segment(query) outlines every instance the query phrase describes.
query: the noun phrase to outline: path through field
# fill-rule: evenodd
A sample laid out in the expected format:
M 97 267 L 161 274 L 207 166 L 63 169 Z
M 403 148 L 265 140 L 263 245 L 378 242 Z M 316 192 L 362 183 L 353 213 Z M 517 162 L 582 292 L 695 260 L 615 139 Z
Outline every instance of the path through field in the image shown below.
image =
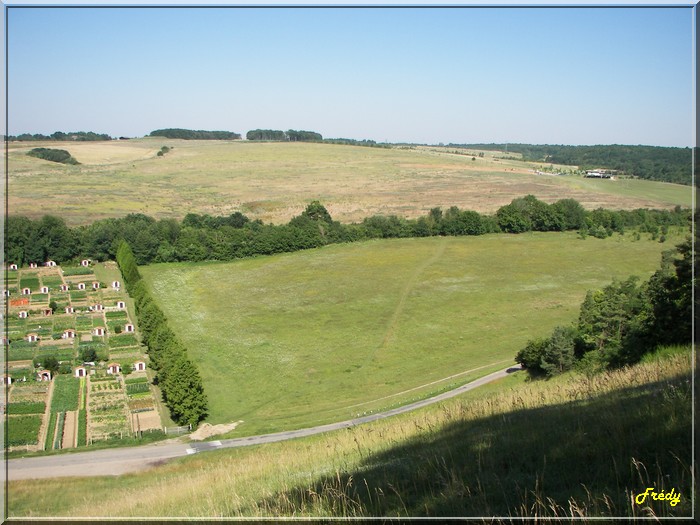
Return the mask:
M 421 263 L 410 276 L 401 292 L 397 305 L 392 314 L 382 341 L 381 345 L 372 352 L 361 366 L 362 369 L 374 359 L 378 351 L 382 351 L 386 349 L 392 341 L 394 337 L 398 327 L 400 317 L 403 311 L 408 297 L 416 285 L 421 274 L 430 266 L 440 260 L 444 253 L 448 242 L 447 238 L 443 238 L 430 258 Z
M 77 415 L 77 411 L 67 411 L 65 415 L 64 428 L 61 447 L 64 449 L 69 448 L 74 448 L 75 446 L 76 435 Z

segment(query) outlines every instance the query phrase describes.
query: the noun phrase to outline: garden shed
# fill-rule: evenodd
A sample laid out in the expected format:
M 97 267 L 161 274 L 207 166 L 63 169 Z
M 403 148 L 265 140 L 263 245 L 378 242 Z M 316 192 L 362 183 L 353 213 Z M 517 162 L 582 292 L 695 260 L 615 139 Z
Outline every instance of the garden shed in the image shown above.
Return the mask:
M 120 281 L 113 281 L 112 284 L 112 288 L 116 290 L 119 290 L 121 286 Z
M 12 270 L 16 270 L 18 269 L 18 265 L 16 264 L 10 264 L 9 269 Z
M 74 376 L 78 378 L 87 376 L 87 369 L 83 366 L 77 366 L 74 370 Z
M 39 381 L 51 381 L 51 372 L 48 370 L 42 370 L 38 372 L 37 379 Z
M 78 284 L 78 290 L 85 290 L 86 287 L 85 283 L 81 283 L 83 282 L 79 283 Z
M 96 336 L 104 336 L 105 332 L 105 331 L 104 327 L 96 327 L 92 329 L 92 334 Z
M 31 295 L 31 289 L 29 288 L 22 288 L 22 295 Z
M 144 371 L 146 368 L 146 363 L 143 361 L 138 361 L 133 364 L 133 369 L 136 371 Z
M 116 374 L 121 372 L 121 368 L 119 364 L 117 363 L 111 363 L 110 365 L 109 363 L 107 370 L 107 374 Z
M 18 317 L 24 319 L 24 318 L 28 318 L 28 312 L 26 311 L 21 311 L 18 313 Z
M 69 291 L 70 288 L 69 285 L 65 284 L 61 284 L 63 285 L 60 285 L 60 289 L 62 292 L 66 292 Z
M 50 267 L 56 267 L 56 262 L 52 260 L 50 260 L 45 263 L 45 266 Z
M 72 329 L 65 329 L 62 335 L 63 340 L 64 339 L 72 339 L 76 337 L 76 331 Z
M 70 306 L 66 306 L 65 308 L 65 312 L 66 314 L 70 314 L 74 313 L 74 308 Z
M 40 339 L 39 338 L 38 334 L 34 333 L 29 333 L 31 334 L 27 334 L 26 339 L 29 342 L 36 342 Z
M 127 333 L 131 333 L 135 332 L 135 328 L 134 325 L 129 323 L 125 325 L 124 330 Z

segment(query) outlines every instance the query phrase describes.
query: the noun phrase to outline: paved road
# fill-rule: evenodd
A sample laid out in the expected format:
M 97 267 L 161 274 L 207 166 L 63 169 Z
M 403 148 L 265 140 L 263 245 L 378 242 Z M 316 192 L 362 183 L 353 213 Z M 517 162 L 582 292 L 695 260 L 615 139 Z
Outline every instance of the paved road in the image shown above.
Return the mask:
M 138 471 L 163 463 L 170 459 L 210 450 L 255 445 L 288 440 L 351 427 L 404 413 L 451 398 L 520 370 L 519 365 L 492 373 L 455 389 L 436 396 L 387 411 L 340 422 L 303 429 L 255 436 L 197 443 L 185 443 L 169 441 L 136 447 L 129 447 L 61 454 L 52 456 L 12 459 L 8 461 L 8 480 L 34 479 L 55 477 L 117 475 Z

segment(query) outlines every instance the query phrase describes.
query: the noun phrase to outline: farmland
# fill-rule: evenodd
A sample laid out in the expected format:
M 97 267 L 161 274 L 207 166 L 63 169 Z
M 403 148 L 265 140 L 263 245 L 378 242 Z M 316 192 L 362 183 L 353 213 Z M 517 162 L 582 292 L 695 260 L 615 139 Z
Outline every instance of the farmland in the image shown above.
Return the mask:
M 191 358 L 197 362 L 210 403 L 210 423 L 243 420 L 235 435 L 258 433 L 320 424 L 394 406 L 430 394 L 506 366 L 528 339 L 548 333 L 555 325 L 573 322 L 586 291 L 634 274 L 646 279 L 659 265 L 661 251 L 672 246 L 649 240 L 617 235 L 606 239 L 579 239 L 573 234 L 488 235 L 474 238 L 401 239 L 334 246 L 287 255 L 249 259 L 231 263 L 185 263 L 142 266 L 141 271 L 174 330 L 188 348 Z
M 525 162 L 498 152 L 485 152 L 482 158 L 456 154 L 448 148 L 422 147 L 388 149 L 308 143 L 256 143 L 221 141 L 188 141 L 160 138 L 148 138 L 125 141 L 69 143 L 9 143 L 8 208 L 11 213 L 36 218 L 48 213 L 63 217 L 69 225 L 85 224 L 99 218 L 120 217 L 137 211 L 157 218 L 181 218 L 189 212 L 227 215 L 236 211 L 266 222 L 285 223 L 302 210 L 311 199 L 321 200 L 335 219 L 348 223 L 376 214 L 415 218 L 435 206 L 469 209 L 490 214 L 516 197 L 531 194 L 549 203 L 564 197 L 575 198 L 587 208 L 635 209 L 639 207 L 662 208 L 690 206 L 692 193 L 688 186 L 629 179 L 600 181 L 569 174 L 571 167 Z M 66 148 L 81 164 L 77 166 L 61 165 L 25 155 L 35 146 Z M 543 169 L 564 173 L 558 176 L 534 173 Z M 164 145 L 172 149 L 166 156 L 156 155 Z
M 144 360 L 144 354 L 126 306 L 127 295 L 120 285 L 121 274 L 114 263 L 92 264 L 87 260 L 85 266 L 48 266 L 24 267 L 7 272 L 6 285 L 10 314 L 6 321 L 7 339 L 5 343 L 7 366 L 5 381 L 9 382 L 7 411 L 10 431 L 8 445 L 11 451 L 23 452 L 70 448 L 115 438 L 130 437 L 134 432 L 162 428 L 145 370 L 131 371 L 132 363 Z M 128 374 L 129 381 L 141 382 L 141 390 L 132 394 L 121 377 Z M 121 365 L 123 375 L 108 370 L 108 365 Z M 47 369 L 51 358 L 58 369 Z M 30 293 L 21 293 L 26 288 Z

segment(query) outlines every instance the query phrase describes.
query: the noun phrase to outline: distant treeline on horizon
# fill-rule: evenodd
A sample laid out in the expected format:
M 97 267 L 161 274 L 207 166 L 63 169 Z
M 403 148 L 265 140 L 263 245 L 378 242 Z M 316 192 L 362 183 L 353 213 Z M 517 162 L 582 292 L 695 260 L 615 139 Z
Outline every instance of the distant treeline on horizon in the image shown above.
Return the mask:
M 692 148 L 634 145 L 603 145 L 581 146 L 558 145 L 502 144 L 492 143 L 490 144 L 449 144 L 448 147 L 473 149 L 521 154 L 523 160 L 527 161 L 578 166 L 581 170 L 600 169 L 614 170 L 643 179 L 683 184 L 688 185 L 692 184 Z
M 580 170 L 599 169 L 615 170 L 627 175 L 649 180 L 692 185 L 692 148 L 633 145 L 605 145 L 583 146 L 558 145 L 505 144 L 491 143 L 459 144 L 451 143 L 446 146 L 452 148 L 487 150 L 518 154 L 526 161 L 578 166 Z M 246 139 L 252 141 L 311 142 L 374 147 L 388 147 L 405 144 L 378 143 L 372 140 L 359 140 L 343 138 L 326 139 L 319 133 L 311 131 L 255 129 L 247 132 Z M 191 130 L 179 128 L 168 128 L 153 131 L 147 136 L 189 140 L 241 140 L 241 134 L 228 131 Z M 36 134 L 24 134 L 6 137 L 8 141 L 97 141 L 114 140 L 109 135 L 90 132 L 57 132 L 50 135 Z M 415 146 L 424 144 L 409 144 Z

